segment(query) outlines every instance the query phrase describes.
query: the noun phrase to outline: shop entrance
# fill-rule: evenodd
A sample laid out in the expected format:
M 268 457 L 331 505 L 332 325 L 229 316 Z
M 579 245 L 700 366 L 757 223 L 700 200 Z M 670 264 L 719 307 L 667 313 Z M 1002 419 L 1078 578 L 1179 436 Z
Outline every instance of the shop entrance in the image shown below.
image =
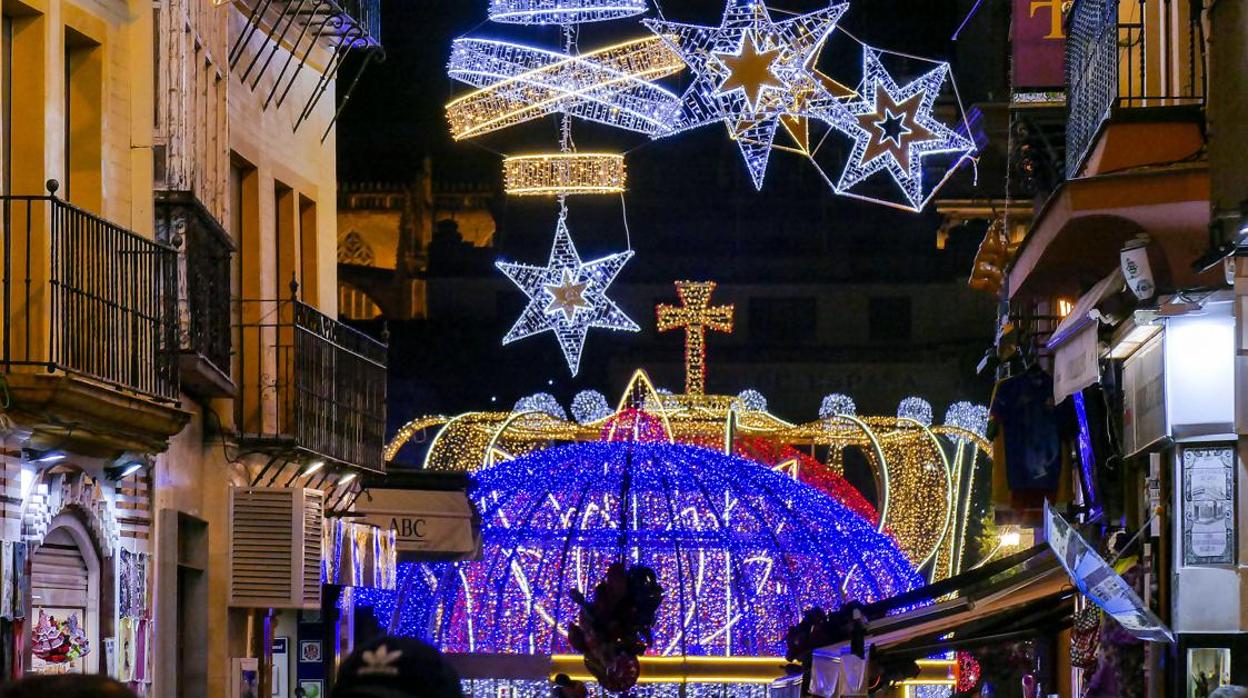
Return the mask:
M 53 520 L 44 539 L 34 551 L 31 560 L 31 580 L 28 646 L 31 654 L 31 672 L 36 673 L 94 673 L 100 670 L 99 651 L 100 560 L 87 530 L 72 513 L 64 513 Z

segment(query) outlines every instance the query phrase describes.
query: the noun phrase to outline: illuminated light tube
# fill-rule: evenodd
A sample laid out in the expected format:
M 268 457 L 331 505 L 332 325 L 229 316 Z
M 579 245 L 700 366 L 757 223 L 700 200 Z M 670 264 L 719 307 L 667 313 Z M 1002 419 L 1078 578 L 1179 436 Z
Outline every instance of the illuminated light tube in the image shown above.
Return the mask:
M 491 0 L 489 7 L 489 16 L 492 21 L 503 23 L 534 25 L 563 25 L 612 20 L 643 14 L 648 10 L 646 0 Z
M 446 108 L 453 138 L 457 140 L 478 136 L 552 114 L 561 113 L 652 136 L 668 131 L 668 116 L 679 106 L 677 96 L 648 81 L 674 74 L 685 68 L 682 60 L 657 36 L 617 44 L 574 57 L 559 52 L 485 39 L 459 39 L 454 42 L 447 73 L 454 79 L 479 88 L 450 102 Z
M 508 194 L 520 196 L 556 196 L 582 194 L 616 194 L 625 192 L 626 170 L 623 155 L 592 153 L 556 153 L 519 156 L 506 158 L 503 164 L 505 189 Z
M 639 660 L 641 671 L 639 683 L 740 683 L 767 684 L 785 676 L 784 659 L 777 657 L 755 656 L 640 656 Z M 565 654 L 551 655 L 551 675 L 566 674 L 575 681 L 597 681 L 586 672 L 581 655 Z

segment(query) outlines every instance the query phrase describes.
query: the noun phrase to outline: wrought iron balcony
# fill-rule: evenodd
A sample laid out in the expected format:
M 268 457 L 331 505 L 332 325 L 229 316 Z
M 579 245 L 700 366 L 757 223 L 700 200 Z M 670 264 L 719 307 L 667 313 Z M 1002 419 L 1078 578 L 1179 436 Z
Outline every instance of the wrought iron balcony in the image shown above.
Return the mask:
M 176 318 L 176 252 L 165 245 L 143 237 L 55 197 L 56 182 L 49 182 L 49 196 L 0 196 L 3 231 L 2 289 L 3 327 L 0 342 L 3 369 L 7 375 L 33 368 L 76 375 L 122 391 L 169 403 L 179 400 Z
M 231 261 L 234 247 L 229 236 L 198 199 L 189 192 L 157 191 L 156 196 L 157 239 L 180 251 L 177 261 L 178 313 L 178 345 L 183 386 L 189 391 L 204 396 L 232 396 L 234 387 L 230 377 L 232 353 Z
M 230 69 L 254 91 L 267 71 L 272 70 L 275 74 L 264 102 L 265 110 L 272 104 L 280 107 L 291 93 L 300 75 L 307 68 L 317 71 L 317 80 L 304 100 L 294 126 L 296 130 L 312 113 L 322 96 L 336 92 L 330 89 L 349 53 L 353 50 L 363 52 L 364 57 L 339 100 L 332 118 L 321 139 L 325 139 L 366 67 L 373 59 L 385 59 L 380 42 L 380 0 L 234 0 L 247 16 L 247 23 L 235 39 L 229 54 Z M 323 59 L 312 56 L 318 48 L 328 49 Z
M 1103 125 L 1120 109 L 1131 109 L 1202 106 L 1204 102 L 1206 62 L 1199 13 L 1185 12 L 1169 0 L 1075 0 L 1069 14 L 1066 59 L 1069 113 L 1066 137 L 1066 177 L 1075 177 L 1095 145 Z M 1175 17 L 1191 17 L 1187 22 L 1177 21 Z M 1183 5 L 1195 0 L 1175 0 Z
M 243 445 L 284 457 L 301 455 L 332 460 L 340 464 L 378 472 L 384 471 L 382 452 L 384 444 L 387 346 L 299 301 L 239 300 L 239 335 L 236 379 L 241 389 L 235 401 L 237 425 Z

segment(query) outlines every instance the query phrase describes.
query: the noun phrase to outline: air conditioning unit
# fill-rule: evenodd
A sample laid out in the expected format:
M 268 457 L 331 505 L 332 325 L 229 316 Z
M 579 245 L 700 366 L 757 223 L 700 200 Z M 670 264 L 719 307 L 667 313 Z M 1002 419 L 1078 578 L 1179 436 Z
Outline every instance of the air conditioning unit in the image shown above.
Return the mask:
M 244 608 L 319 609 L 321 601 L 321 573 L 324 494 L 318 490 L 252 487 L 231 489 L 230 508 L 230 606 Z

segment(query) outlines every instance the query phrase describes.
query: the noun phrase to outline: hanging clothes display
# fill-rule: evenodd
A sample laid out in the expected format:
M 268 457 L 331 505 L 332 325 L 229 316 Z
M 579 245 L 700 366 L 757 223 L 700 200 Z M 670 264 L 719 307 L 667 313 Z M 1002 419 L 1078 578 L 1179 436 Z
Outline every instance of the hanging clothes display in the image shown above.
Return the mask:
M 991 414 L 998 424 L 1003 446 L 1006 479 L 1011 492 L 1053 492 L 1058 489 L 1062 470 L 1062 463 L 1059 424 L 1053 402 L 1053 386 L 1051 378 L 1042 369 L 1033 365 L 1019 375 L 1008 378 L 997 385 L 992 401 Z

